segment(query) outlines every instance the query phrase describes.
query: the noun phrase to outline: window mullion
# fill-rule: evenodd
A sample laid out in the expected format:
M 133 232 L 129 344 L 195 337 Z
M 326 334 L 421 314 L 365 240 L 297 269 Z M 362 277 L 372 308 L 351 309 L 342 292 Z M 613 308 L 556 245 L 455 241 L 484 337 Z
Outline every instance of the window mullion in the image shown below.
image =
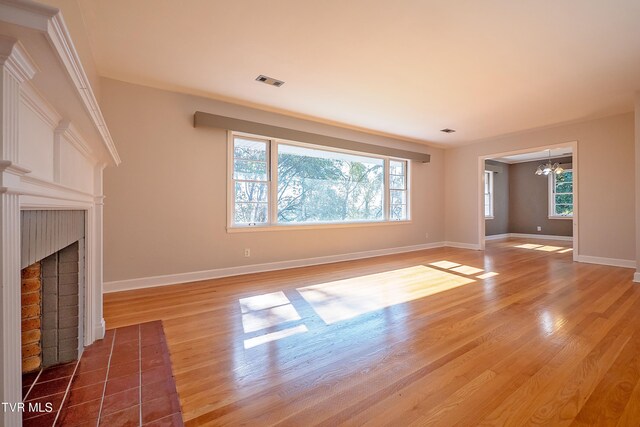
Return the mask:
M 384 189 L 384 221 L 389 221 L 391 216 L 390 208 L 391 204 L 390 196 L 391 192 L 390 171 L 390 161 L 387 157 L 384 160 L 384 183 L 383 181 Z
M 268 202 L 269 204 L 269 224 L 277 224 L 277 200 L 278 178 L 278 145 L 276 140 L 270 140 L 270 146 L 269 157 L 270 161 L 268 166 L 270 174 L 269 173 L 270 181 Z

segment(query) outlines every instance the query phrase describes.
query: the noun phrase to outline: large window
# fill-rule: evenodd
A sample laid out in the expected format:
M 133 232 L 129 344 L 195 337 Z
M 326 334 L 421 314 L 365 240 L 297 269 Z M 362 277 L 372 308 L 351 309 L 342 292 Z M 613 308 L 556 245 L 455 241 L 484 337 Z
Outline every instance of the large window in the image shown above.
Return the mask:
M 549 216 L 558 218 L 559 217 L 571 218 L 573 215 L 573 172 L 569 169 L 559 174 L 550 176 L 550 189 Z
M 380 156 L 353 153 L 293 142 L 250 137 L 232 134 L 230 141 L 230 151 L 234 154 L 230 161 L 230 227 L 253 227 L 396 221 L 405 221 L 409 219 L 409 208 L 408 161 Z
M 490 171 L 484 171 L 484 199 L 485 219 L 494 219 L 494 192 L 493 173 Z

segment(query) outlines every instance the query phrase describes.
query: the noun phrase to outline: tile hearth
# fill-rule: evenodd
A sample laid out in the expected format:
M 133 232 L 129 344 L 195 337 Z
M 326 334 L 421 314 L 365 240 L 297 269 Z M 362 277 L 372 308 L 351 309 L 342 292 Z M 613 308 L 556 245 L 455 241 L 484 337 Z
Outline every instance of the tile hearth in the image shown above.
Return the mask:
M 107 331 L 104 339 L 86 348 L 79 361 L 56 366 L 23 376 L 23 397 L 26 409 L 22 416 L 24 426 L 124 426 L 183 426 L 180 406 L 172 374 L 170 358 L 161 322 L 157 321 Z M 30 405 L 36 412 L 27 411 Z

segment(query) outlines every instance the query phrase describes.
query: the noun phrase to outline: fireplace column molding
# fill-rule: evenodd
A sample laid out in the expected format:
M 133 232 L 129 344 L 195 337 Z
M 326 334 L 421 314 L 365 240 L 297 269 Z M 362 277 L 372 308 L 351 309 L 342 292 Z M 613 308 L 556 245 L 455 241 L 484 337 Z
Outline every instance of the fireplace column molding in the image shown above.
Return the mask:
M 1 128 L 0 141 L 0 263 L 1 289 L 0 344 L 2 351 L 0 366 L 0 401 L 13 403 L 21 402 L 21 338 L 20 287 L 20 209 L 18 192 L 20 177 L 29 171 L 19 166 L 18 162 L 20 87 L 26 81 L 33 77 L 36 70 L 30 59 L 17 41 L 7 37 L 0 37 L 0 72 L 1 76 L 0 89 L 1 100 L 0 111 Z M 21 426 L 21 412 L 1 411 L 0 425 L 8 427 Z
M 94 169 L 94 186 L 96 194 L 101 194 L 94 197 L 93 207 L 88 212 L 88 222 L 93 229 L 87 233 L 88 237 L 87 242 L 87 256 L 96 261 L 89 264 L 90 268 L 87 274 L 91 279 L 86 282 L 91 283 L 98 284 L 98 286 L 86 286 L 87 298 L 93 305 L 85 310 L 90 319 L 95 319 L 94 330 L 85 332 L 88 343 L 92 343 L 93 341 L 104 337 L 106 326 L 104 322 L 102 301 L 103 285 L 103 215 L 104 201 L 105 197 L 102 193 L 103 183 L 103 173 L 106 165 L 102 164 Z M 99 293 L 99 295 L 94 295 L 94 293 Z

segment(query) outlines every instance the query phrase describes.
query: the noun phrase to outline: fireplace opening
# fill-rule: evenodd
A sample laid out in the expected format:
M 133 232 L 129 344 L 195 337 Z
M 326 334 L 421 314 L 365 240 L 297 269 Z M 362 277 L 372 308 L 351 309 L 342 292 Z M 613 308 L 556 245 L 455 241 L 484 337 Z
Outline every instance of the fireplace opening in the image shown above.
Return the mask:
M 84 211 L 23 211 L 21 221 L 22 228 L 21 281 L 21 301 L 22 373 L 25 374 L 79 359 L 84 347 L 84 262 L 85 256 Z
M 82 290 L 81 284 L 83 238 L 22 270 L 22 372 L 26 373 L 78 359 L 82 348 Z

